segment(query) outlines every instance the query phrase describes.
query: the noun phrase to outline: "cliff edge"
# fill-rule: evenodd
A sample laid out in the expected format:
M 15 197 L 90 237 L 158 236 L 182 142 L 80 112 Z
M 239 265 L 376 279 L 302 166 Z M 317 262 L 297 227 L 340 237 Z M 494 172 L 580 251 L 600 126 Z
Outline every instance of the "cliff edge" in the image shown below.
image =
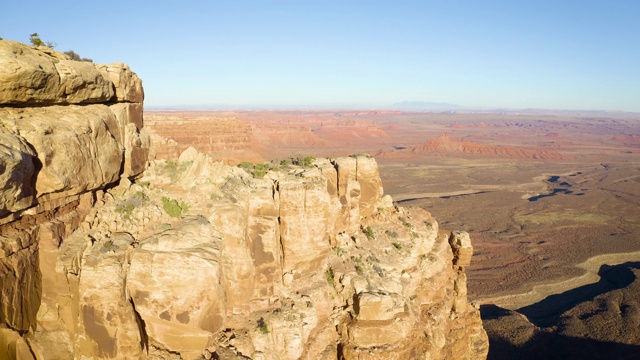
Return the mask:
M 142 83 L 125 64 L 99 65 L 74 61 L 50 49 L 37 49 L 11 41 L 0 41 L 0 199 L 0 358 L 31 359 L 216 359 L 481 359 L 487 357 L 487 339 L 477 308 L 467 303 L 464 267 L 469 264 L 473 250 L 467 233 L 441 233 L 435 220 L 424 209 L 395 207 L 383 191 L 375 159 L 364 155 L 342 158 L 299 161 L 297 166 L 286 161 L 243 168 L 226 166 L 188 148 L 177 160 L 149 161 L 150 144 L 142 124 Z

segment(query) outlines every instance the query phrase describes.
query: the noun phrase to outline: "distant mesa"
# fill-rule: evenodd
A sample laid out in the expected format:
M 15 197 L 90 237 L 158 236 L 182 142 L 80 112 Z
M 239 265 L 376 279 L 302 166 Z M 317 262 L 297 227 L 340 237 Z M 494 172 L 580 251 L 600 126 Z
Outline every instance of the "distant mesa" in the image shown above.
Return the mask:
M 623 142 L 628 143 L 640 143 L 640 135 L 622 135 L 618 136 L 614 136 L 613 139 L 614 140 Z
M 449 125 L 449 127 L 454 128 L 461 128 L 459 129 L 466 128 L 486 128 L 490 126 L 483 122 L 479 122 L 481 123 L 465 124 L 456 123 Z
M 540 160 L 557 159 L 561 159 L 565 158 L 559 152 L 552 150 L 536 148 L 509 146 L 501 146 L 485 145 L 469 141 L 460 141 L 451 139 L 447 133 L 443 133 L 439 138 L 433 139 L 423 144 L 411 148 L 394 151 L 381 151 L 376 155 L 382 158 L 395 158 L 414 157 L 423 155 L 448 156 L 499 158 L 536 159 Z

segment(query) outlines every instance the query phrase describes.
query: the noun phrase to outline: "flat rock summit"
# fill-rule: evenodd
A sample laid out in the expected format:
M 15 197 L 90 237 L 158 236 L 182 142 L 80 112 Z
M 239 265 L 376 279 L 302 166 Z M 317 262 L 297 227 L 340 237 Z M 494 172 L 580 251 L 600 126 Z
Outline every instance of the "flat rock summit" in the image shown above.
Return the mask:
M 159 148 L 143 126 L 143 82 L 124 63 L 101 65 L 73 60 L 53 49 L 0 40 L 0 359 L 482 359 L 487 357 L 488 342 L 477 307 L 468 303 L 465 269 L 470 263 L 473 250 L 468 233 L 440 231 L 437 221 L 423 209 L 397 207 L 383 191 L 376 161 L 367 155 L 322 159 L 305 158 L 239 167 L 228 166 L 190 148 L 173 160 L 155 160 Z

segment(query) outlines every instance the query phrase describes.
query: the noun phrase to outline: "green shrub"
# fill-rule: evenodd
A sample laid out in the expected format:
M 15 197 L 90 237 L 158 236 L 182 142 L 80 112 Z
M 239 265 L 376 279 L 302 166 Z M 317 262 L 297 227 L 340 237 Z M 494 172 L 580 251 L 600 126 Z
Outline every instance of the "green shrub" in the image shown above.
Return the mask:
M 402 249 L 402 244 L 398 242 L 395 242 L 391 244 L 395 247 L 395 248 L 399 250 Z
M 117 205 L 115 211 L 121 215 L 122 219 L 127 220 L 129 220 L 132 213 L 134 209 L 135 208 L 133 204 L 130 204 L 122 203 Z
M 338 257 L 343 256 L 341 255 L 345 252 L 344 251 L 341 247 L 337 246 L 335 246 L 332 248 L 336 253 Z
M 307 156 L 305 157 L 299 156 L 299 157 L 292 159 L 292 163 L 299 166 L 304 167 L 311 167 L 313 162 L 315 158 L 311 156 Z
M 263 178 L 266 174 L 271 168 L 270 164 L 266 163 L 252 164 L 254 163 L 248 162 L 243 162 L 237 165 L 238 167 L 243 169 L 254 176 L 256 178 Z
M 162 197 L 161 202 L 162 200 L 163 208 L 168 215 L 172 217 L 180 217 L 184 213 L 188 211 L 190 207 L 183 202 L 178 202 L 177 200 L 166 197 Z
M 333 270 L 330 266 L 325 272 L 325 276 L 328 284 L 332 286 L 333 286 L 335 282 Z
M 109 240 L 105 241 L 99 251 L 102 253 L 106 253 L 112 251 L 116 252 L 115 251 L 117 247 L 115 245 L 112 240 Z
M 367 239 L 372 240 L 374 237 L 374 233 L 371 227 L 369 226 L 367 226 L 363 231 L 367 238 Z
M 121 215 L 122 219 L 129 220 L 134 209 L 141 205 L 145 202 L 149 200 L 148 196 L 141 191 L 139 191 L 127 199 L 117 204 L 115 211 Z
M 172 160 L 167 160 L 165 164 L 164 170 L 169 177 L 173 181 L 177 181 L 184 172 L 190 168 L 193 162 L 191 161 L 183 161 L 183 162 Z
M 43 41 L 42 41 L 37 33 L 33 33 L 30 35 L 30 39 L 29 39 L 31 44 L 36 47 L 45 45 Z
M 80 61 L 81 59 L 80 55 L 76 53 L 72 50 L 68 50 L 63 53 L 71 58 L 71 60 Z
M 262 317 L 257 321 L 258 328 L 263 334 L 267 334 L 270 332 L 268 328 L 268 326 Z
M 384 271 L 383 271 L 381 267 L 377 265 L 373 265 L 373 268 L 375 272 L 380 276 L 378 277 L 385 277 Z
M 92 62 L 93 62 L 93 60 L 88 58 L 83 58 L 78 54 L 72 50 L 68 50 L 63 53 L 71 58 L 71 60 L 79 61 Z
M 270 169 L 269 165 L 265 163 L 260 163 L 262 164 L 256 164 L 253 168 L 253 175 L 257 178 L 263 178 Z

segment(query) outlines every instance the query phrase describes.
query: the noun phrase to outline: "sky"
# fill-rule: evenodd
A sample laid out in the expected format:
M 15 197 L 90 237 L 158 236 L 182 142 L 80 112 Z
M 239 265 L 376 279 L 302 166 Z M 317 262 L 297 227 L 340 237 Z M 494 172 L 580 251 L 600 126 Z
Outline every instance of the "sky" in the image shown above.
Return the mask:
M 280 1 L 261 0 L 199 1 L 90 1 L 8 1 L 3 4 L 0 19 L 0 38 L 28 43 L 30 33 L 37 32 L 43 40 L 57 43 L 57 51 L 71 50 L 98 63 L 125 62 L 143 79 L 146 108 L 171 107 L 242 108 L 332 107 L 379 108 L 403 101 L 446 102 L 479 109 L 495 108 L 520 109 L 524 108 L 640 111 L 640 0 L 600 0 L 434 1 L 316 0 Z

